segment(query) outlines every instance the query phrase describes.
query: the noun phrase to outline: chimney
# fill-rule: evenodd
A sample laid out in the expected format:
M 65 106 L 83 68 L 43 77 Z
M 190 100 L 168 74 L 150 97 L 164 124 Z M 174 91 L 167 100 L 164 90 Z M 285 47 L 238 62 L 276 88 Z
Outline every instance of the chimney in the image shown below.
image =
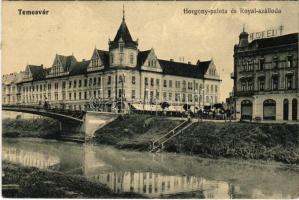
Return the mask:
M 85 59 L 82 59 L 82 61 L 85 61 Z
M 41 64 L 41 67 L 43 67 L 43 64 Z
M 171 59 L 169 60 L 172 62 L 175 60 Z
M 188 64 L 191 65 L 191 61 L 188 61 Z

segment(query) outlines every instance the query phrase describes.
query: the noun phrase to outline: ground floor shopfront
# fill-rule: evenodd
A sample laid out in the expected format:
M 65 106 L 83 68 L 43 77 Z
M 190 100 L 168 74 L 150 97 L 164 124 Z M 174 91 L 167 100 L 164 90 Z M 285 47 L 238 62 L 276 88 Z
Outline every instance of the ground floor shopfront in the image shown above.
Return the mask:
M 238 120 L 242 119 L 246 119 L 253 120 L 251 119 L 260 120 L 278 120 L 295 121 L 299 120 L 299 103 L 298 105 L 299 97 L 299 93 L 291 93 L 289 94 L 272 94 L 254 95 L 250 97 L 240 97 L 236 98 L 235 104 L 236 108 L 236 119 Z

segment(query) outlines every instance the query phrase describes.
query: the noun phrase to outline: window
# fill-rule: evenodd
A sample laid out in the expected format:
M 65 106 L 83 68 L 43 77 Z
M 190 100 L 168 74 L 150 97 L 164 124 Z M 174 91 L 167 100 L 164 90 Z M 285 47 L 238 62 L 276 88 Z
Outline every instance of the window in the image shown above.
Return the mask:
M 120 53 L 123 53 L 124 51 L 124 44 L 119 44 L 119 49 Z
M 278 76 L 273 76 L 272 79 L 272 88 L 273 90 L 277 90 L 278 88 Z
M 85 90 L 84 95 L 84 99 L 87 99 L 87 92 Z
M 111 98 L 111 91 L 112 90 L 108 89 L 108 98 Z
M 192 94 L 188 94 L 188 101 L 191 102 L 193 101 Z
M 160 96 L 158 91 L 156 91 L 156 99 L 159 99 Z
M 218 90 L 218 86 L 216 84 L 215 86 L 215 92 L 219 91 Z
M 87 79 L 84 79 L 84 87 L 88 86 L 87 85 Z
M 115 63 L 114 62 L 114 58 L 112 52 L 110 55 L 111 64 Z
M 165 87 L 167 87 L 167 82 L 168 81 L 164 80 L 163 85 Z
M 136 97 L 136 91 L 134 90 L 132 90 L 132 94 L 131 95 L 132 99 L 135 99 Z
M 111 83 L 111 76 L 108 76 L 108 79 L 107 84 L 110 85 Z
M 98 84 L 96 85 L 101 86 L 101 77 L 98 77 Z
M 248 90 L 251 91 L 253 90 L 253 82 L 254 81 L 250 80 L 248 82 Z
M 263 58 L 259 60 L 259 70 L 264 70 L 265 63 L 265 59 Z
M 74 100 L 76 100 L 77 94 L 76 96 L 76 92 L 74 92 Z
M 247 70 L 245 71 L 252 71 L 253 69 L 253 60 L 249 60 L 247 63 Z
M 167 100 L 167 93 L 165 92 L 163 92 L 163 99 L 166 100 Z
M 89 86 L 93 85 L 92 84 L 92 78 L 89 78 Z
M 72 97 L 72 93 L 70 92 L 69 92 L 69 99 L 70 101 Z
M 153 100 L 154 96 L 154 91 L 150 91 L 150 99 Z
M 156 79 L 156 85 L 159 86 L 160 84 L 160 79 Z
M 169 86 L 171 89 L 172 85 L 172 80 L 169 80 Z
M 74 80 L 74 84 L 73 87 L 76 88 L 77 84 L 76 80 Z
M 136 80 L 135 76 L 132 76 L 132 84 L 135 85 L 136 81 Z
M 172 93 L 169 93 L 169 100 L 172 101 Z
M 275 69 L 279 68 L 278 67 L 279 60 L 277 56 L 273 58 L 273 68 Z
M 265 83 L 265 78 L 260 78 L 259 81 L 259 89 L 260 91 L 264 91 Z
M 175 95 L 175 101 L 180 101 L 180 95 L 181 94 L 177 93 Z
M 148 79 L 149 78 L 145 77 L 145 85 L 148 85 Z
M 241 89 L 242 91 L 246 91 L 246 81 L 242 80 L 241 83 Z
M 69 88 L 73 87 L 72 86 L 72 81 L 69 81 Z
M 148 90 L 145 90 L 145 99 L 148 99 Z
M 292 89 L 293 83 L 293 76 L 291 75 L 287 75 L 286 78 L 286 88 L 288 89 Z
M 79 92 L 79 99 L 80 101 L 82 97 L 81 96 L 81 92 Z
M 287 67 L 293 67 L 293 57 L 294 56 L 291 55 L 287 56 Z
M 206 85 L 206 91 L 208 94 L 209 90 L 209 85 Z
M 66 82 L 62 82 L 62 89 L 65 89 L 66 87 Z
M 151 78 L 151 86 L 154 86 L 154 78 Z
M 182 85 L 182 90 L 185 91 L 186 91 L 186 81 L 184 79 Z
M 178 88 L 180 88 L 180 81 L 176 81 L 175 83 L 175 87 Z
M 130 54 L 130 63 L 133 64 L 134 62 L 134 58 L 133 54 Z
M 211 85 L 211 90 L 212 94 L 214 91 L 214 87 L 215 86 Z
M 198 95 L 194 95 L 194 101 L 197 102 L 198 102 Z
M 93 82 L 93 86 L 95 86 L 97 81 L 96 77 L 94 77 Z

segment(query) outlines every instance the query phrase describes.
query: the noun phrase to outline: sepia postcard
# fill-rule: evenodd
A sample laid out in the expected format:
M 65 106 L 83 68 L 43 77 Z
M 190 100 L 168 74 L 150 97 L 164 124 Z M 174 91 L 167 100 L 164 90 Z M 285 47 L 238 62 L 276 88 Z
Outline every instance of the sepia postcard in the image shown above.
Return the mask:
M 2 144 L 1 149 L 2 198 L 46 198 L 149 199 L 299 199 L 299 73 L 298 52 L 299 10 L 298 1 L 2 1 L 2 8 L 1 84 Z

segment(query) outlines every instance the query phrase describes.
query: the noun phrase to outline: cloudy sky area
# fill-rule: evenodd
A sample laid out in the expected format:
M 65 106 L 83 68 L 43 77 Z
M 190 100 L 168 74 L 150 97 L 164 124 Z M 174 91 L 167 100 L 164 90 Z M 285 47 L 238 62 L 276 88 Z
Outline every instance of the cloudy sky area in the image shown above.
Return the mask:
M 278 27 L 281 23 L 284 27 L 283 34 L 298 32 L 299 16 L 298 2 L 294 1 L 259 2 L 255 1 L 251 2 L 155 2 L 88 2 L 82 1 L 68 2 L 12 2 L 4 1 L 3 5 L 2 70 L 3 74 L 24 70 L 27 64 L 43 64 L 47 67 L 51 67 L 55 54 L 69 55 L 73 53 L 77 60 L 90 59 L 95 46 L 99 49 L 108 50 L 108 38 L 113 39 L 120 24 L 122 16 L 122 5 L 125 4 L 125 11 L 126 21 L 133 39 L 139 39 L 139 50 L 146 50 L 153 47 L 158 57 L 167 60 L 171 58 L 177 61 L 183 56 L 185 62 L 190 61 L 194 63 L 199 59 L 203 61 L 213 58 L 222 79 L 221 100 L 225 99 L 232 88 L 232 82 L 229 75 L 233 70 L 233 46 L 238 43 L 238 37 L 244 23 L 247 32 L 257 32 Z M 229 13 L 232 8 L 238 9 L 243 8 L 281 8 L 282 14 L 255 14 L 247 15 L 238 13 L 233 15 Z M 192 9 L 228 9 L 228 14 L 208 15 L 187 15 L 183 13 L 184 8 Z M 41 16 L 18 16 L 18 9 L 29 10 L 38 10 L 45 9 L 49 10 L 49 15 Z

